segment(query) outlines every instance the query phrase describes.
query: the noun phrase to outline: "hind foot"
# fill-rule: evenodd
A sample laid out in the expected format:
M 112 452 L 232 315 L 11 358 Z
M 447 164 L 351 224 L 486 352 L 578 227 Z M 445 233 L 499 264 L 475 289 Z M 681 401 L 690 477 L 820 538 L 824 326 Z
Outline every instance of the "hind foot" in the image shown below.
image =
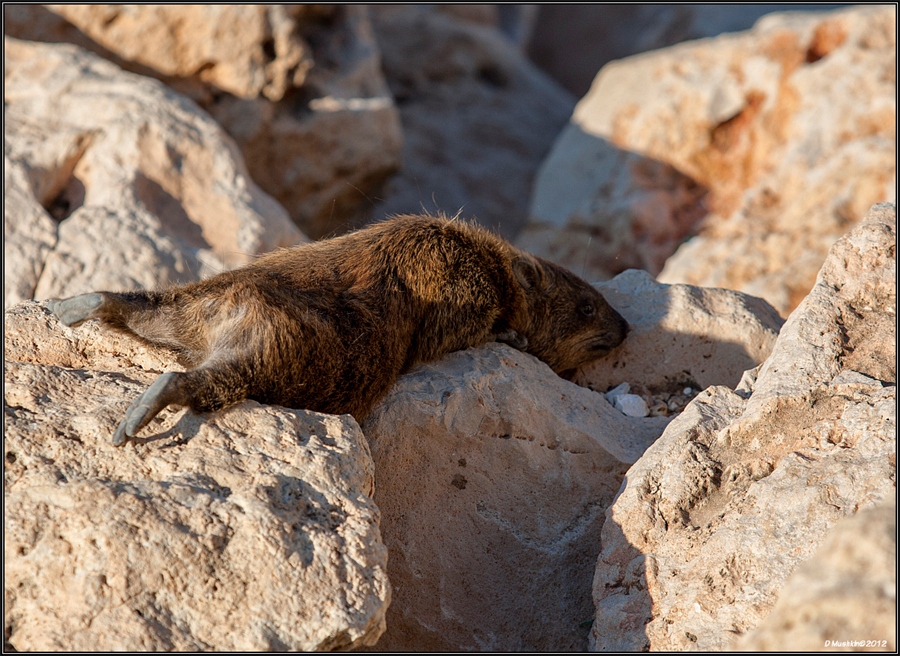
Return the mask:
M 74 327 L 93 317 L 94 313 L 103 303 L 103 296 L 98 293 L 89 293 L 61 300 L 52 300 L 47 302 L 47 306 L 64 325 Z
M 186 405 L 180 390 L 179 373 L 169 372 L 162 375 L 144 392 L 133 401 L 126 412 L 126 416 L 116 429 L 113 438 L 113 446 L 123 446 L 129 438 L 133 437 L 167 406 L 171 404 Z

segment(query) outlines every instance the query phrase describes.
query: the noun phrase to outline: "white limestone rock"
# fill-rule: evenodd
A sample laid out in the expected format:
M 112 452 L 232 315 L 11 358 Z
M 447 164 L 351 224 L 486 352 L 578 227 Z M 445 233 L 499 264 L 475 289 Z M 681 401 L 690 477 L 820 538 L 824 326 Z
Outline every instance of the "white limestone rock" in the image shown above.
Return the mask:
M 5 266 L 14 278 L 5 282 L 5 288 L 18 290 L 6 300 L 61 297 L 102 289 L 123 290 L 190 281 L 251 261 L 254 255 L 301 242 L 305 239 L 280 206 L 249 179 L 236 147 L 211 118 L 196 105 L 156 81 L 122 71 L 114 65 L 76 47 L 27 42 L 5 37 L 5 69 L 4 156 L 12 164 L 5 178 L 5 193 L 12 203 L 5 204 L 6 234 L 12 237 L 14 262 Z
M 716 386 L 701 392 L 627 473 L 625 485 L 608 513 L 592 590 L 597 609 L 589 643 L 593 650 L 718 650 L 730 648 L 736 636 L 752 631 L 772 609 L 786 578 L 817 550 L 838 520 L 896 495 L 896 206 L 884 204 L 873 207 L 865 221 L 833 246 L 811 293 L 790 316 L 765 363 L 745 378 L 737 392 Z
M 386 574 L 387 553 L 378 530 L 379 513 L 372 501 L 373 467 L 366 441 L 353 419 L 246 402 L 211 417 L 167 409 L 126 448 L 112 447 L 112 434 L 130 402 L 162 369 L 177 369 L 170 355 L 109 331 L 102 334 L 94 321 L 74 330 L 61 325 L 42 305 L 26 301 L 6 313 L 4 380 L 4 596 L 4 629 L 8 642 L 19 651 L 192 651 L 327 650 L 374 644 L 383 630 L 390 589 Z

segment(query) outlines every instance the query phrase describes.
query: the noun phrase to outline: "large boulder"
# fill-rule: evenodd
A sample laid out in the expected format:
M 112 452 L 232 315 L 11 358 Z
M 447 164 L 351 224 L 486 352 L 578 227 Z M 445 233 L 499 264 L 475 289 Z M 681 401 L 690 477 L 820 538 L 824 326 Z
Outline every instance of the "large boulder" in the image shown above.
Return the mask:
M 379 513 L 372 501 L 373 467 L 366 441 L 353 419 L 246 402 L 213 417 L 166 410 L 127 448 L 112 447 L 111 436 L 129 403 L 162 370 L 178 369 L 171 355 L 101 328 L 93 320 L 74 330 L 61 325 L 42 305 L 27 301 L 6 312 L 4 379 L 4 627 L 6 639 L 18 651 L 190 651 L 325 650 L 374 644 L 383 630 L 390 589 L 386 574 L 387 553 L 378 532 Z
M 765 17 L 749 32 L 692 42 L 610 63 L 602 69 L 540 170 L 532 199 L 529 221 L 518 245 L 588 273 L 588 278 L 608 277 L 628 267 L 644 268 L 664 282 L 730 288 L 763 297 L 785 315 L 809 292 L 830 245 L 863 217 L 872 203 L 893 199 L 895 182 L 896 65 L 895 6 L 866 6 L 821 13 L 773 14 Z
M 405 651 L 458 650 L 585 650 L 592 611 L 590 583 L 606 510 L 620 488 L 627 466 L 642 454 L 684 405 L 678 397 L 686 384 L 737 383 L 744 368 L 756 366 L 768 354 L 782 320 L 768 304 L 734 292 L 658 284 L 642 272 L 629 272 L 598 288 L 633 327 L 628 339 L 602 364 L 583 370 L 576 379 L 602 392 L 624 380 L 657 411 L 646 417 L 628 416 L 612 406 L 605 396 L 557 377 L 544 363 L 502 344 L 456 353 L 404 376 L 362 426 L 371 444 L 378 482 L 375 500 L 382 512 L 382 534 L 390 552 L 389 573 L 394 589 L 387 630 L 376 649 Z M 687 325 L 694 333 L 678 334 Z
M 101 289 L 127 289 L 190 281 L 251 261 L 255 255 L 305 240 L 282 208 L 252 182 L 232 141 L 203 110 L 155 80 L 128 73 L 79 47 L 20 41 L 4 38 L 4 145 L 5 177 L 4 230 L 6 244 L 4 287 L 6 307 L 24 299 L 63 296 Z
M 597 610 L 590 636 L 594 650 L 718 650 L 730 647 L 735 637 L 750 631 L 769 613 L 786 578 L 818 548 L 831 528 L 842 518 L 895 495 L 896 447 L 896 206 L 875 205 L 864 222 L 833 246 L 812 291 L 785 323 L 769 357 L 757 370 L 749 371 L 736 391 L 714 386 L 699 395 L 627 473 L 625 485 L 607 515 L 592 589 Z
M 502 344 L 456 353 L 404 376 L 362 426 L 372 448 L 377 478 L 376 502 L 382 513 L 382 534 L 390 554 L 388 572 L 394 589 L 387 630 L 376 649 L 391 651 L 581 651 L 585 648 L 591 614 L 590 577 L 606 509 L 614 498 L 628 465 L 664 430 L 668 417 L 630 418 L 614 409 L 602 395 L 563 380 L 537 359 Z
M 158 78 L 200 103 L 237 142 L 256 182 L 281 202 L 299 226 L 314 239 L 344 229 L 400 164 L 401 134 L 397 112 L 385 84 L 366 6 L 271 5 L 48 5 L 44 6 L 5 7 L 7 33 L 20 38 L 71 42 L 86 46 L 130 70 Z
M 491 27 L 457 20 L 445 10 L 411 6 L 379 7 L 373 11 L 375 33 L 381 52 L 385 77 L 399 109 L 404 135 L 403 168 L 374 199 L 369 215 L 376 219 L 395 213 L 442 212 L 452 216 L 461 210 L 512 239 L 524 224 L 534 177 L 540 164 L 571 113 L 575 99 L 530 63 L 510 40 Z M 517 30 L 514 14 L 510 16 L 509 30 Z

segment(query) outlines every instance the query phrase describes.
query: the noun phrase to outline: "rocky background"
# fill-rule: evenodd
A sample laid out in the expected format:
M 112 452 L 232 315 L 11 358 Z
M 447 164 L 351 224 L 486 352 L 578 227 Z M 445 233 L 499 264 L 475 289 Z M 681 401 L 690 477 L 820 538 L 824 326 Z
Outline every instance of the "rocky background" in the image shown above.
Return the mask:
M 876 6 L 771 14 L 778 6 L 290 6 L 4 5 L 4 38 L 4 640 L 17 650 L 616 650 L 823 649 L 827 640 L 895 650 L 896 348 L 896 9 Z M 162 371 L 178 368 L 171 355 L 101 331 L 93 321 L 73 330 L 60 324 L 40 301 L 100 289 L 150 288 L 197 279 L 246 263 L 259 253 L 339 233 L 395 213 L 425 211 L 470 217 L 593 281 L 633 328 L 621 348 L 567 382 L 532 357 L 500 344 L 458 353 L 407 374 L 366 422 L 246 402 L 214 417 L 166 410 L 125 450 L 111 447 L 111 432 L 133 397 Z

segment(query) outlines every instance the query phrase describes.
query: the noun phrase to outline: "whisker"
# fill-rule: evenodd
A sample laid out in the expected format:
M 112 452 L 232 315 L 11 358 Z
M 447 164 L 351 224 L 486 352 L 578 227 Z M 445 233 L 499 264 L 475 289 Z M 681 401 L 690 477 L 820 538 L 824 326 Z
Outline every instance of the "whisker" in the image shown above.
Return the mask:
M 584 278 L 586 267 L 586 263 L 589 253 L 589 251 L 592 239 L 592 235 L 589 235 L 588 243 L 586 248 L 581 272 L 580 277 Z

